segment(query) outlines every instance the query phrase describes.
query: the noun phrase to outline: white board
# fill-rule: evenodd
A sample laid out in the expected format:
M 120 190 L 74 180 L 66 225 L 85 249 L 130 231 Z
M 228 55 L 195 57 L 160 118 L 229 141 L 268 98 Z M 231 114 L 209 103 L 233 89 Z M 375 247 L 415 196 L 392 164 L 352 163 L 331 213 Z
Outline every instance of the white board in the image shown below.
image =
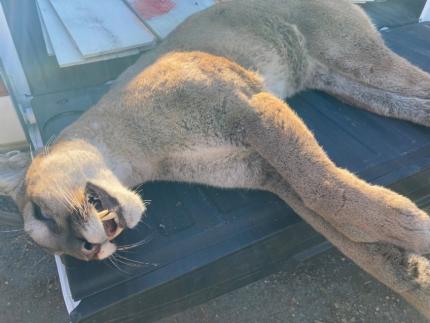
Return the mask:
M 49 0 L 37 0 L 43 22 L 46 27 L 46 29 L 48 36 L 51 41 L 54 52 L 58 63 L 60 67 L 67 67 L 82 64 L 90 63 L 98 61 L 116 58 L 136 54 L 140 51 L 135 49 L 114 54 L 100 56 L 92 58 L 85 58 L 80 52 L 56 14 L 53 8 L 49 2 Z
M 50 1 L 62 23 L 74 41 L 81 54 L 85 57 L 92 57 L 104 54 L 114 53 L 145 46 L 152 45 L 156 38 L 122 1 L 118 0 L 50 0 Z
M 43 37 L 45 44 L 46 49 L 49 56 L 53 56 L 54 54 L 54 49 L 53 49 L 51 41 L 47 32 L 47 30 L 41 14 L 40 9 L 38 3 L 36 3 L 37 10 L 43 36 Z
M 189 16 L 195 13 L 205 9 L 213 5 L 215 1 L 211 0 L 124 0 L 133 10 L 140 19 L 145 22 L 158 37 L 164 38 Z
M 425 22 L 430 21 L 430 0 L 427 0 L 419 19 L 420 22 Z
M 60 66 L 70 66 L 82 62 L 83 57 L 79 52 L 72 41 L 61 23 L 55 13 L 48 0 L 36 0 L 45 26 L 50 40 L 58 62 Z

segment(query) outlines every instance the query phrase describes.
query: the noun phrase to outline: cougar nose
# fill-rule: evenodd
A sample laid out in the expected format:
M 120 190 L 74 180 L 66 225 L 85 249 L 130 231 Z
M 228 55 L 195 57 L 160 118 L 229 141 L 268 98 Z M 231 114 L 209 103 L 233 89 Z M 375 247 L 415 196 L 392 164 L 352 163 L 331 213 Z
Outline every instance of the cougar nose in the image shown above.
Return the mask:
M 85 241 L 82 243 L 81 250 L 82 254 L 86 256 L 89 259 L 87 260 L 92 260 L 98 253 L 99 252 L 101 247 L 100 244 L 93 244 L 87 241 Z

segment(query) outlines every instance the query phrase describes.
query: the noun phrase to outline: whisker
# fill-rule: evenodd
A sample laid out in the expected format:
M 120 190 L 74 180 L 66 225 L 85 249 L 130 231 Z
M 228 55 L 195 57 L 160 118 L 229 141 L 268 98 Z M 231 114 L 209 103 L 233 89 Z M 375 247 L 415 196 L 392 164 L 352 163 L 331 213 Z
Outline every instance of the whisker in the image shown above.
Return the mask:
M 113 258 L 113 254 L 112 256 L 108 257 L 108 259 L 116 269 L 117 269 L 121 272 L 125 274 L 129 275 L 130 273 L 122 269 L 118 266 L 119 265 L 115 263 L 114 259 L 111 258 Z
M 74 192 L 67 192 L 67 194 L 69 198 L 71 206 L 73 209 L 74 210 L 83 211 L 83 206 L 80 200 L 79 199 L 78 193 Z
M 144 266 L 151 265 L 153 264 L 140 262 L 139 261 L 127 258 L 122 256 L 118 254 L 113 254 L 115 255 L 112 255 L 116 261 L 130 267 L 140 268 Z
M 27 238 L 26 234 L 22 233 L 18 233 L 20 234 L 17 234 L 11 237 L 12 239 L 13 237 L 14 241 L 18 241 L 24 239 L 25 241 L 28 237 Z
M 143 245 L 153 240 L 153 237 L 148 237 L 150 238 L 146 238 L 138 242 L 132 244 L 126 245 L 121 245 L 117 246 L 117 250 L 126 250 L 138 247 Z
M 64 190 L 61 190 L 60 188 L 59 192 L 62 196 L 64 200 L 63 204 L 68 210 L 72 212 L 75 211 L 76 207 L 73 202 L 73 198 L 69 193 Z
M 141 187 L 142 188 L 144 184 L 141 184 L 133 188 L 131 188 L 131 192 L 132 191 L 140 195 L 141 191 Z
M 13 233 L 20 232 L 24 232 L 24 229 L 16 229 L 12 230 L 8 230 L 0 231 L 0 233 Z
M 147 219 L 142 217 L 139 222 L 140 223 L 142 223 L 144 225 L 151 231 L 153 230 L 153 227 L 152 227 L 147 223 L 144 221 Z
M 34 243 L 32 239 L 24 232 L 21 233 L 13 237 L 16 239 L 23 238 L 25 243 L 30 244 L 28 245 L 34 246 Z
M 159 264 L 147 262 L 144 262 L 129 258 L 126 257 L 119 254 L 116 254 L 116 257 L 120 258 L 118 259 L 123 259 L 123 260 L 131 262 L 137 265 L 147 266 L 151 266 L 158 267 L 159 265 Z
M 47 260 L 50 255 L 46 254 L 46 255 L 40 258 L 33 266 L 34 267 L 35 267 L 42 263 L 42 262 Z
M 151 236 L 149 236 L 141 240 L 134 243 L 123 245 L 118 245 L 118 247 L 128 247 L 136 245 L 139 245 L 143 243 L 151 241 L 154 238 Z
M 54 142 L 56 138 L 54 135 L 50 137 L 45 145 L 43 149 L 44 156 L 48 155 L 50 151 L 51 146 Z
M 134 264 L 135 263 L 126 262 L 124 259 L 118 258 L 118 255 L 116 255 L 115 260 L 118 262 L 130 267 L 142 267 L 142 265 Z
M 119 250 L 117 248 L 117 252 L 120 252 L 130 254 L 134 254 L 137 252 L 134 250 L 127 250 L 129 249 Z

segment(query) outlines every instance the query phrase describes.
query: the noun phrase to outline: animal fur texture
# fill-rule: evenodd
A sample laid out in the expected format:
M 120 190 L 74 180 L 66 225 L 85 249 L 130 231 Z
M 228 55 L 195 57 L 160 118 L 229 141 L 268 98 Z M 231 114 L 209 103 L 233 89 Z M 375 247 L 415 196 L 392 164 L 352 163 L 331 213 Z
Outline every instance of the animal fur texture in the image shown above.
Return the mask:
M 111 238 L 127 227 L 135 227 L 146 208 L 142 200 L 129 188 L 145 182 L 157 180 L 182 181 L 216 186 L 268 190 L 282 198 L 305 220 L 362 268 L 404 297 L 430 318 L 430 263 L 423 255 L 430 252 L 430 218 L 410 200 L 382 187 L 368 184 L 346 170 L 338 168 L 328 157 L 306 126 L 282 99 L 305 89 L 319 89 L 366 110 L 385 116 L 407 120 L 426 126 L 430 126 L 430 76 L 387 48 L 363 11 L 348 0 L 233 0 L 220 3 L 188 19 L 153 51 L 143 54 L 137 63 L 123 73 L 109 92 L 76 122 L 63 131 L 47 153 L 38 155 L 29 166 L 25 179 L 17 176 L 4 184 L 1 188 L 15 196 L 23 215 L 25 231 L 41 246 L 57 254 L 65 253 L 86 260 L 107 258 L 117 250 Z

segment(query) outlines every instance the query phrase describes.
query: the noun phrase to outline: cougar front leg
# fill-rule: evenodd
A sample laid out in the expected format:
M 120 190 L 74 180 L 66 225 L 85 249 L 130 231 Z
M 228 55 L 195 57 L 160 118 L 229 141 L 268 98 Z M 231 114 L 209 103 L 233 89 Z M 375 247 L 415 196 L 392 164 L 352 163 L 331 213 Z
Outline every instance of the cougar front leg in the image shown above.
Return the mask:
M 408 199 L 382 187 L 370 185 L 347 171 L 339 168 L 332 162 L 317 143 L 314 137 L 304 124 L 286 104 L 267 93 L 261 93 L 249 99 L 249 106 L 242 123 L 245 141 L 272 165 L 291 186 L 303 202 L 305 206 L 320 215 L 337 230 L 353 241 L 360 242 L 381 242 L 390 243 L 400 247 L 420 254 L 430 252 L 430 219 L 426 213 L 416 207 L 414 203 Z

